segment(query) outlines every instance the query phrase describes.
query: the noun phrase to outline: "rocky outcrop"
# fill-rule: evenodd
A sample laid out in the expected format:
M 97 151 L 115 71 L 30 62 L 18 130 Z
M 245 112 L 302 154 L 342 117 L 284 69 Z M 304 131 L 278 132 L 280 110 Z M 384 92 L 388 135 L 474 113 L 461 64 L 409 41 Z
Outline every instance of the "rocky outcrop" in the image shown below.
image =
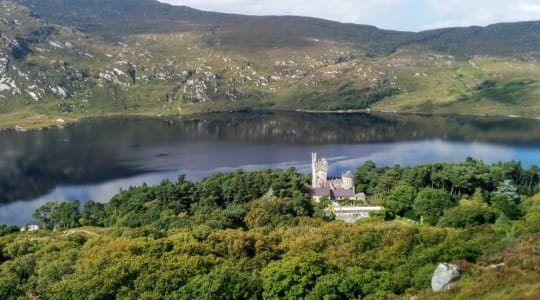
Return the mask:
M 458 270 L 458 266 L 454 264 L 446 263 L 440 263 L 437 267 L 433 275 L 431 282 L 433 291 L 436 292 L 445 291 L 450 289 L 452 283 L 456 281 L 460 278 L 460 274 Z

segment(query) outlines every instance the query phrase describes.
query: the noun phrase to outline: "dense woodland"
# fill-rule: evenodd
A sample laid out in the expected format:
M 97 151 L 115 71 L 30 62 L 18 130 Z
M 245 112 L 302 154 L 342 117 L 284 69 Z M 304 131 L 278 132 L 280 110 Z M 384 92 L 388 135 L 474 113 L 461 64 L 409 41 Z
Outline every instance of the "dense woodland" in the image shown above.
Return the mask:
M 534 165 L 527 169 L 518 162 L 487 164 L 470 158 L 460 163 L 432 163 L 409 167 L 379 167 L 369 160 L 356 170 L 357 191 L 366 191 L 372 204 L 384 204 L 385 211 L 353 224 L 336 221 L 328 210 L 329 201 L 313 203 L 308 194 L 309 178 L 293 169 L 281 170 L 264 169 L 248 172 L 217 173 L 198 182 L 190 182 L 182 176 L 175 182 L 165 181 L 155 186 L 144 185 L 121 191 L 105 204 L 93 201 L 60 203 L 52 201 L 37 209 L 33 216 L 45 230 L 19 233 L 17 226 L 0 226 L 0 299 L 7 299 L 377 299 L 386 299 L 433 296 L 426 290 L 438 262 L 457 262 L 463 271 L 461 292 L 478 276 L 487 272 L 480 266 L 492 263 L 508 262 L 502 254 L 518 250 L 521 243 L 540 231 L 539 169 Z M 501 284 L 491 290 L 517 288 Z

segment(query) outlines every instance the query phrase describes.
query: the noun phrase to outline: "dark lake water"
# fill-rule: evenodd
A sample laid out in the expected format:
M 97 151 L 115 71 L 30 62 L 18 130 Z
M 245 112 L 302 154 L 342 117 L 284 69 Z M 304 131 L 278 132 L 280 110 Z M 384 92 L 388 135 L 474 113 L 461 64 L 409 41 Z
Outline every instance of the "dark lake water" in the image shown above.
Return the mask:
M 49 200 L 66 201 L 76 199 L 83 201 L 90 199 L 105 202 L 120 189 L 144 183 L 155 184 L 166 178 L 174 180 L 181 174 L 186 174 L 189 179 L 198 180 L 212 173 L 239 169 L 251 170 L 263 167 L 280 168 L 296 167 L 299 171 L 309 173 L 312 150 L 329 159 L 329 174 L 337 175 L 346 170 L 353 171 L 366 160 L 371 159 L 379 165 L 410 165 L 435 161 L 458 162 L 469 156 L 489 162 L 520 160 L 525 167 L 540 163 L 540 121 L 508 118 L 489 118 L 380 114 L 312 114 L 282 113 L 243 113 L 204 115 L 180 119 L 123 119 L 87 120 L 69 127 L 26 132 L 0 131 L 0 223 L 20 225 L 31 220 L 31 213 Z

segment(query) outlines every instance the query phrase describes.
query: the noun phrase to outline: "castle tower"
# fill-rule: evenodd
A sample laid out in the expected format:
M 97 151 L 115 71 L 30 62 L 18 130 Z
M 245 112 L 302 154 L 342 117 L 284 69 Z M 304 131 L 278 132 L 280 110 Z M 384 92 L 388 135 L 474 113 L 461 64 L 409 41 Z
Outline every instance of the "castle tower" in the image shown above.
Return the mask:
M 312 188 L 318 188 L 319 186 L 317 179 L 317 171 L 316 166 L 317 158 L 317 154 L 316 152 L 312 152 Z
M 312 155 L 312 188 L 318 188 L 323 187 L 327 185 L 327 177 L 328 165 L 327 161 L 323 158 L 321 160 L 317 160 L 317 153 L 313 152 Z
M 349 171 L 345 172 L 347 173 L 342 174 L 342 183 L 343 189 L 354 189 L 354 175 Z

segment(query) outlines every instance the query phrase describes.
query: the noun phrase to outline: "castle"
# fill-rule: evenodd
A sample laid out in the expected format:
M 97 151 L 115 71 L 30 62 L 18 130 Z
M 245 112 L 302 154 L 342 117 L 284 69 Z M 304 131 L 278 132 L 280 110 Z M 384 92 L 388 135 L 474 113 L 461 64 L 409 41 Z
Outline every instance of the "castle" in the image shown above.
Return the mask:
M 323 158 L 319 160 L 317 158 L 317 153 L 312 153 L 312 186 L 310 192 L 313 199 L 317 202 L 319 202 L 321 197 L 328 196 L 332 200 L 365 200 L 365 196 L 364 193 L 355 194 L 354 180 L 354 176 L 350 171 L 344 172 L 340 178 L 328 178 L 328 164 L 327 160 Z
M 328 164 L 327 160 L 323 158 L 318 161 L 316 153 L 312 153 L 312 186 L 310 190 L 310 194 L 314 201 L 319 202 L 322 197 L 328 197 L 331 201 L 332 212 L 338 220 L 342 220 L 347 223 L 354 223 L 358 220 L 364 218 L 369 218 L 371 213 L 378 212 L 384 209 L 382 206 L 367 206 L 366 197 L 365 193 L 355 193 L 354 180 L 354 176 L 350 171 L 344 172 L 340 178 L 328 178 Z M 352 205 L 349 201 L 354 201 Z

